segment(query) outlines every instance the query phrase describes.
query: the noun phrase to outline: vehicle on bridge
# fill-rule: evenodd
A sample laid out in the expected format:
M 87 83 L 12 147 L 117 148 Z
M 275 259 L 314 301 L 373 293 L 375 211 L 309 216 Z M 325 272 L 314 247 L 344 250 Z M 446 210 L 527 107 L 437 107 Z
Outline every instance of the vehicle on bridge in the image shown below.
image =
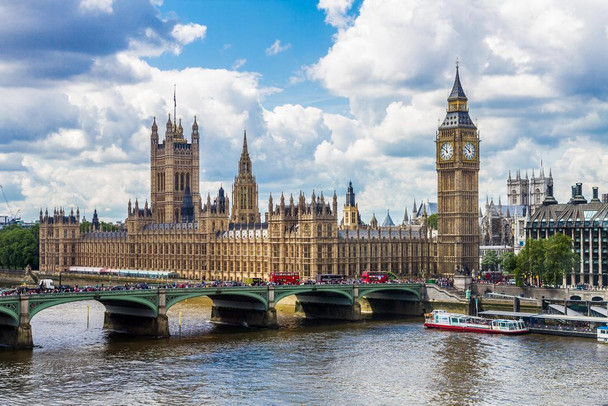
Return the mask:
M 258 286 L 263 284 L 264 282 L 265 281 L 261 278 L 257 277 L 247 277 L 243 279 L 244 284 L 248 286 Z
M 341 283 L 346 280 L 346 276 L 342 274 L 318 274 L 316 277 L 316 283 L 319 283 L 324 284 L 322 283 L 329 284 Z
M 454 313 L 449 313 L 444 310 L 435 310 L 431 313 L 426 313 L 424 326 L 427 328 L 436 328 L 442 330 L 447 330 L 465 332 L 473 332 L 491 334 L 496 334 L 515 335 L 529 333 L 529 329 L 523 320 L 490 319 Z
M 295 272 L 272 272 L 270 275 L 270 281 L 275 284 L 280 285 L 288 284 L 289 285 L 299 285 L 300 279 L 299 273 Z
M 41 279 L 39 282 L 40 290 L 51 290 L 55 289 L 54 284 L 52 279 Z
M 390 277 L 389 272 L 379 271 L 362 271 L 361 282 L 365 284 L 374 283 L 385 283 L 389 281 Z

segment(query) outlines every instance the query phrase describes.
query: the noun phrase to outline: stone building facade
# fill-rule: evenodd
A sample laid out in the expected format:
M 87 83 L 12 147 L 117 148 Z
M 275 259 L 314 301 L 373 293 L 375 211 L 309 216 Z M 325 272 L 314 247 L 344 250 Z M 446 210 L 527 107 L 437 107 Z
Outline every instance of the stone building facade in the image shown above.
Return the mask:
M 222 186 L 213 200 L 210 195 L 202 203 L 198 190 L 199 155 L 198 150 L 199 140 L 198 125 L 194 119 L 190 143 L 184 138 L 182 125 L 168 120 L 164 141 L 160 143 L 155 119 L 151 132 L 151 201 L 141 207 L 139 201 L 128 202 L 128 215 L 122 230 L 111 232 L 100 231 L 96 215 L 90 229 L 81 231 L 79 212 L 66 214 L 62 208 L 50 214 L 40 212 L 40 266 L 43 271 L 66 271 L 72 266 L 97 267 L 117 269 L 165 270 L 179 273 L 182 278 L 205 279 L 241 280 L 245 277 L 260 277 L 267 280 L 270 272 L 297 271 L 303 279 L 312 278 L 321 273 L 338 273 L 355 277 L 365 270 L 381 270 L 390 271 L 404 278 L 436 274 L 436 244 L 426 224 L 391 226 L 366 225 L 361 221 L 352 184 L 349 185 L 342 217 L 349 220 L 346 226 L 339 227 L 337 194 L 328 199 L 313 192 L 309 199 L 302 193 L 287 200 L 282 193 L 276 205 L 271 194 L 263 223 L 258 208 L 258 190 L 248 150 L 246 133 L 243 139 L 243 147 L 233 188 L 232 206 Z

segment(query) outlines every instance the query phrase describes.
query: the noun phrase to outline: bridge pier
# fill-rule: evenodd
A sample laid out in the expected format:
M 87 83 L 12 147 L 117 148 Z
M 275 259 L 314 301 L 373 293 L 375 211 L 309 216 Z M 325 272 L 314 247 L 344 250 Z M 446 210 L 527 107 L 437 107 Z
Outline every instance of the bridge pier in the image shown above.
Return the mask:
M 424 313 L 424 307 L 422 303 L 418 302 L 399 300 L 392 300 L 382 299 L 366 298 L 373 313 L 374 314 L 383 315 L 422 316 Z
M 245 325 L 250 327 L 273 328 L 278 328 L 277 313 L 275 308 L 270 308 L 267 310 L 260 310 L 232 307 L 226 307 L 214 305 L 213 304 L 211 314 L 211 321 L 216 322 L 234 325 Z
M 33 345 L 32 332 L 29 320 L 29 298 L 25 295 L 21 295 L 20 298 L 19 325 L 14 325 L 14 319 L 6 320 L 9 322 L 0 324 L 0 346 L 18 349 L 32 349 Z
M 143 310 L 131 307 L 126 307 L 116 306 L 107 302 L 103 302 L 107 310 L 104 314 L 104 323 L 103 328 L 115 332 L 141 336 L 157 337 L 161 338 L 170 336 L 168 318 L 166 314 L 166 291 L 163 289 L 158 289 L 158 312 L 156 316 L 152 315 L 148 309 Z
M 296 310 L 304 313 L 306 318 L 319 319 L 353 321 L 358 321 L 362 319 L 361 309 L 361 305 L 357 302 L 351 305 L 338 305 L 325 303 L 311 302 L 305 302 L 298 300 L 296 304 Z
M 104 315 L 104 320 L 103 329 L 115 332 L 140 336 L 161 337 L 169 337 L 169 328 L 167 315 L 159 315 L 156 317 L 148 317 L 136 316 L 127 314 L 113 313 L 106 311 Z

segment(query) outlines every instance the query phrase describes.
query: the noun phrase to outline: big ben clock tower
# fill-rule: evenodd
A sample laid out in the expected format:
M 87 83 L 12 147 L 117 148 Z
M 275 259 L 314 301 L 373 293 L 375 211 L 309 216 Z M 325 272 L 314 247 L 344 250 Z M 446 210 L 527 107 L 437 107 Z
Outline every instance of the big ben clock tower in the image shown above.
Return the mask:
M 438 273 L 443 274 L 451 274 L 461 272 L 470 273 L 479 269 L 478 178 L 479 166 L 479 138 L 477 130 L 468 113 L 467 98 L 461 85 L 457 62 L 455 82 L 448 98 L 447 114 L 437 133 L 436 142 L 436 161 L 438 196 L 438 241 L 437 252 Z

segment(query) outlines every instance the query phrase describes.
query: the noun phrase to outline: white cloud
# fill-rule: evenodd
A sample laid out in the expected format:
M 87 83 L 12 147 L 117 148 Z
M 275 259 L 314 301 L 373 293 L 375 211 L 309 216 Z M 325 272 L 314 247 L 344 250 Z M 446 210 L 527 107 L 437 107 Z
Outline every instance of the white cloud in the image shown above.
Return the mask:
M 242 59 L 238 59 L 232 64 L 231 68 L 232 70 L 236 70 L 242 67 L 246 63 L 246 59 L 244 58 L 240 58 Z
M 460 76 L 469 100 L 471 118 L 478 118 L 481 135 L 480 197 L 505 195 L 508 170 L 537 170 L 541 160 L 554 171 L 556 197 L 562 202 L 569 198 L 569 185 L 582 180 L 588 188 L 597 184 L 602 192 L 608 188 L 600 183 L 608 176 L 605 156 L 608 118 L 606 52 L 606 26 L 602 16 L 608 14 L 608 5 L 551 1 L 533 2 L 522 14 L 520 1 L 462 3 L 455 9 L 449 1 L 428 3 L 408 0 L 363 1 L 359 10 L 352 10 L 353 1 L 322 1 L 317 6 L 326 13 L 326 22 L 337 28 L 331 48 L 314 64 L 292 74 L 294 87 L 305 89 L 308 77 L 332 94 L 348 99 L 348 112 L 323 105 L 309 106 L 296 99 L 265 109 L 265 98 L 281 89 L 262 86 L 263 72 L 236 72 L 246 60 L 237 60 L 231 70 L 200 67 L 167 70 L 153 67 L 143 57 L 181 51 L 186 45 L 206 36 L 205 26 L 194 24 L 167 25 L 164 32 L 150 27 L 134 35 L 124 35 L 129 47 L 92 55 L 93 66 L 67 79 L 47 78 L 44 87 L 14 87 L 23 64 L 7 59 L 0 64 L 5 79 L 0 114 L 5 151 L 0 156 L 1 181 L 22 194 L 11 200 L 27 214 L 41 206 L 78 206 L 90 213 L 96 207 L 112 219 L 124 218 L 128 199 L 143 201 L 149 196 L 149 132 L 155 114 L 160 134 L 164 134 L 168 113 L 173 111 L 173 84 L 177 84 L 177 112 L 188 135 L 195 114 L 201 131 L 201 194 L 214 196 L 221 183 L 228 192 L 235 173 L 245 128 L 263 209 L 271 191 L 276 200 L 280 194 L 321 192 L 329 197 L 335 188 L 341 200 L 349 180 L 353 181 L 363 219 L 368 222 L 373 211 L 381 222 L 389 208 L 394 221 L 401 219 L 405 207 L 411 208 L 414 198 L 436 200 L 434 142 L 438 119 L 444 118 L 447 97 L 453 83 L 455 57 L 460 57 Z M 268 52 L 287 47 L 277 39 Z
M 172 36 L 182 45 L 186 45 L 198 39 L 202 39 L 205 37 L 207 28 L 206 26 L 194 23 L 187 24 L 176 24 L 172 31 Z
M 352 7 L 353 0 L 319 0 L 318 8 L 326 12 L 326 23 L 338 28 L 343 28 L 353 20 L 347 15 L 348 10 Z
M 287 50 L 292 46 L 290 45 L 292 44 L 288 43 L 284 45 L 283 46 L 278 38 L 270 47 L 266 49 L 266 55 L 271 56 L 277 55 L 279 53 L 283 52 Z
M 60 128 L 58 132 L 55 132 L 49 135 L 45 141 L 42 141 L 47 144 L 46 147 L 50 149 L 58 149 L 79 150 L 85 148 L 88 143 L 85 133 L 80 129 L 68 129 Z
M 80 9 L 84 11 L 91 12 L 101 12 L 109 14 L 113 13 L 113 0 L 82 0 L 80 3 Z

